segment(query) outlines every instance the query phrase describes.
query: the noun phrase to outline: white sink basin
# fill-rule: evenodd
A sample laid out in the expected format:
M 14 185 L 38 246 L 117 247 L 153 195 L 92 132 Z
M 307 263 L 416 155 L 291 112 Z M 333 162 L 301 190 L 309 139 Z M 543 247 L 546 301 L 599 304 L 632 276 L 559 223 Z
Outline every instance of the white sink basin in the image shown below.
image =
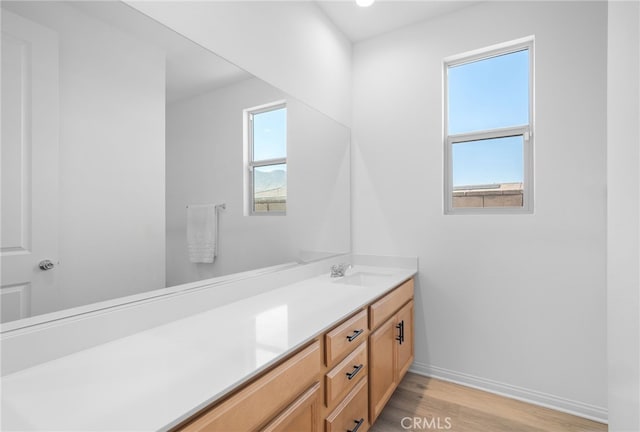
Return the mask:
M 384 282 L 392 275 L 388 274 L 369 272 L 364 272 L 358 271 L 335 280 L 335 283 L 350 285 L 365 286 L 373 286 Z

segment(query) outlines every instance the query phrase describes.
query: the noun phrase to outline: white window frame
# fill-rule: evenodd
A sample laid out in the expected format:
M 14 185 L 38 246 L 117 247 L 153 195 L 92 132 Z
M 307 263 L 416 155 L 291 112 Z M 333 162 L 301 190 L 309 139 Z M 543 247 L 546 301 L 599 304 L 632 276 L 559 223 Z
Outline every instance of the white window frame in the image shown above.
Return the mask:
M 533 171 L 534 163 L 534 69 L 534 36 L 524 38 L 496 45 L 486 48 L 450 57 L 444 59 L 443 66 L 443 110 L 444 174 L 444 197 L 443 202 L 444 214 L 512 214 L 533 213 L 534 191 Z M 449 135 L 448 130 L 448 68 L 520 51 L 528 49 L 529 59 L 529 124 Z M 453 208 L 453 172 L 452 149 L 454 144 L 487 139 L 511 137 L 515 136 L 523 136 L 523 207 L 499 207 Z
M 287 157 L 261 160 L 255 161 L 253 155 L 254 142 L 253 129 L 253 117 L 257 114 L 281 109 L 287 107 L 286 101 L 283 100 L 243 110 L 244 146 L 245 186 L 245 209 L 244 214 L 251 216 L 282 216 L 286 215 L 286 211 L 272 211 L 256 212 L 254 198 L 254 169 L 265 166 L 287 164 Z M 285 148 L 288 152 L 286 141 Z

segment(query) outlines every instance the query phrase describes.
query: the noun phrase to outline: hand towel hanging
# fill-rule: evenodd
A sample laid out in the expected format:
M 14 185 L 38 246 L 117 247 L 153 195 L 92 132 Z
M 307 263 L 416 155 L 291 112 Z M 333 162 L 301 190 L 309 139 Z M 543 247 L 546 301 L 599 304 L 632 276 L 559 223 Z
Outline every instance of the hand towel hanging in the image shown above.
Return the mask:
M 214 261 L 216 238 L 216 213 L 214 204 L 202 204 L 200 205 L 191 205 L 187 206 L 187 236 L 189 260 L 194 263 L 211 263 Z

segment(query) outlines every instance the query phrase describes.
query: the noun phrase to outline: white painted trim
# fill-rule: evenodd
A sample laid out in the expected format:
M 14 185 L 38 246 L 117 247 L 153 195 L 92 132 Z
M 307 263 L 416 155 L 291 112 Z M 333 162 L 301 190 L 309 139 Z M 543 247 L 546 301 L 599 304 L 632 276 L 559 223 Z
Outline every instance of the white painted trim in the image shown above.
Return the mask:
M 447 369 L 415 361 L 408 371 L 421 375 L 435 378 L 473 388 L 513 399 L 563 412 L 606 424 L 608 423 L 608 408 L 601 407 L 562 397 L 493 380 Z
M 493 45 L 486 47 L 446 57 L 443 61 L 450 66 L 455 66 L 473 62 L 478 60 L 507 54 L 531 48 L 534 42 L 535 36 L 531 35 L 522 38 Z

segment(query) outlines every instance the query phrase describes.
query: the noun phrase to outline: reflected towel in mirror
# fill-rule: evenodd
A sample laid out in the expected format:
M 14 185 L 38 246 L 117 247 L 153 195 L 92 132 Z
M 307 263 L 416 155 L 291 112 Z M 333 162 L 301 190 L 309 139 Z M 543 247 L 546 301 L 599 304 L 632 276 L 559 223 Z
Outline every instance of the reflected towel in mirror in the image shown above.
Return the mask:
M 212 263 L 214 259 L 216 236 L 215 223 L 216 213 L 214 204 L 203 204 L 199 205 L 187 205 L 187 237 L 189 260 L 193 263 Z

